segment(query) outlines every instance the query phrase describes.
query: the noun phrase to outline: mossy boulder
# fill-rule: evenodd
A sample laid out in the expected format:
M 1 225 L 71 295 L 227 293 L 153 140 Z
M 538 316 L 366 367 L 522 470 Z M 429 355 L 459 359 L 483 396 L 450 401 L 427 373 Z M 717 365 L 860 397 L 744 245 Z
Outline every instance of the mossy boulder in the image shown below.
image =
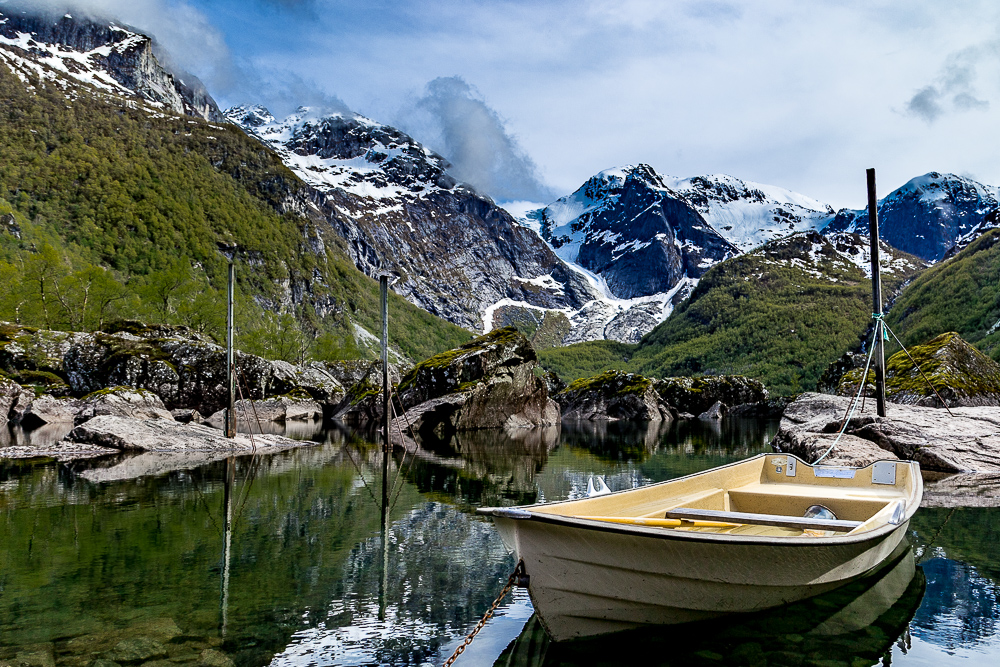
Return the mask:
M 655 390 L 653 380 L 635 374 L 618 371 L 608 371 L 590 378 L 576 380 L 554 398 L 561 404 L 563 419 L 596 421 L 611 420 L 631 420 L 652 421 L 671 420 L 676 414 Z
M 419 410 L 424 428 L 439 431 L 526 427 L 557 423 L 559 419 L 559 408 L 549 397 L 547 385 L 541 377 L 535 352 L 526 338 L 512 327 L 495 330 L 460 347 L 437 355 L 418 364 L 400 379 L 399 398 L 407 410 Z M 431 400 L 442 409 L 419 408 Z M 436 400 L 445 397 L 455 397 L 444 402 Z
M 526 364 L 537 365 L 537 356 L 527 339 L 511 326 L 492 331 L 459 347 L 436 355 L 417 364 L 401 378 L 398 389 L 401 401 L 407 409 L 431 399 L 462 391 L 503 367 L 512 367 Z
M 932 407 L 943 407 L 934 390 L 949 407 L 970 406 L 1000 406 L 1000 365 L 966 342 L 956 332 L 948 332 L 934 338 L 926 343 L 908 348 L 910 358 L 902 350 L 891 356 L 886 363 L 886 399 L 894 403 Z M 856 368 L 844 374 L 837 388 L 837 394 L 843 396 L 856 396 L 863 368 Z M 874 370 L 869 370 L 866 394 L 874 395 Z
M 768 400 L 768 391 L 760 381 L 737 375 L 721 375 L 700 377 L 670 377 L 655 381 L 654 386 L 662 399 L 681 412 L 699 415 L 710 409 L 717 401 L 727 408 L 745 405 L 762 403 Z

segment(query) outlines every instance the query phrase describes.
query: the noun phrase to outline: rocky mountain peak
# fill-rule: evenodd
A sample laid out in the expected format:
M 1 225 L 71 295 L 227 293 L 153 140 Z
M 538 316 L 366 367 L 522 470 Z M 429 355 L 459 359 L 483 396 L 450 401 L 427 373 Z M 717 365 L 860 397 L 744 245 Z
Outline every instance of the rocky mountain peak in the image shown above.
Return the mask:
M 278 121 L 268 110 L 260 106 L 247 107 L 241 106 L 225 111 L 226 118 L 267 144 L 282 156 L 284 161 L 309 183 L 320 188 L 337 187 L 368 196 L 386 198 L 397 196 L 400 187 L 414 193 L 433 188 L 448 190 L 458 183 L 446 172 L 451 166 L 444 158 L 423 146 L 401 131 L 349 112 L 324 113 L 310 107 L 301 107 L 282 121 Z
M 540 222 L 539 231 L 563 259 L 575 263 L 604 279 L 611 297 L 626 299 L 669 293 L 685 278 L 696 278 L 716 262 L 739 253 L 738 249 L 721 237 L 702 217 L 671 189 L 665 186 L 662 177 L 650 166 L 642 164 L 604 171 L 590 179 L 574 193 L 551 204 L 534 217 Z
M 912 179 L 879 201 L 878 210 L 881 237 L 897 248 L 927 260 L 934 261 L 942 259 L 949 248 L 979 225 L 987 214 L 998 207 L 998 189 L 961 176 L 931 172 Z M 868 213 L 866 208 L 859 210 L 842 209 L 825 229 L 824 234 L 845 231 L 868 234 Z
M 3 53 L 2 59 L 25 80 L 36 77 L 54 80 L 71 80 L 123 96 L 136 96 L 148 102 L 180 114 L 200 117 L 210 120 L 221 120 L 222 116 L 201 82 L 191 75 L 168 71 L 155 55 L 154 40 L 138 31 L 114 21 L 105 21 L 68 14 L 58 17 L 43 12 L 13 11 L 5 9 L 0 12 L 0 49 Z

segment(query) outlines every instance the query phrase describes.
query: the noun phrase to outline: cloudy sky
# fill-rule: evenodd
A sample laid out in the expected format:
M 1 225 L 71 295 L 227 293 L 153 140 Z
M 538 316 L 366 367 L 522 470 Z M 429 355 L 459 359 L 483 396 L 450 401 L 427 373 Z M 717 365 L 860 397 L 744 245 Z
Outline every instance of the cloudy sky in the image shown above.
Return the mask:
M 404 129 L 453 160 L 458 172 L 498 199 L 545 199 L 571 192 L 593 173 L 613 166 L 646 162 L 662 173 L 679 176 L 719 172 L 792 189 L 837 206 L 862 207 L 865 197 L 865 167 L 876 167 L 881 195 L 931 170 L 957 173 L 1000 186 L 1000 160 L 995 159 L 1000 129 L 1000 4 L 992 0 L 823 1 L 619 0 L 432 0 L 85 0 L 85 5 L 112 13 L 156 35 L 181 66 L 200 76 L 221 105 L 261 102 L 280 115 L 301 104 L 350 109 Z

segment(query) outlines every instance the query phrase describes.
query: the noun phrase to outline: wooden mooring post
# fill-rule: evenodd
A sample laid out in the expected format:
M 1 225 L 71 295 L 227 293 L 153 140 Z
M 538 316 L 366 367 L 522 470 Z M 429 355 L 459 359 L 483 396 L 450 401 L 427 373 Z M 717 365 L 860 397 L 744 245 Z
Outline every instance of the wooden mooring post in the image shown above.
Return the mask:
M 388 569 L 388 534 L 389 488 L 388 484 L 389 464 L 392 448 L 390 440 L 390 417 L 388 355 L 388 298 L 389 276 L 385 274 L 379 276 L 382 320 L 381 349 L 382 380 L 382 470 L 381 515 L 381 536 L 382 556 L 378 619 L 385 620 Z
M 884 332 L 882 317 L 882 300 L 880 272 L 878 206 L 876 190 L 875 169 L 871 168 L 867 170 L 867 181 L 869 220 L 873 315 L 875 322 L 875 348 L 872 361 L 875 373 L 875 386 L 877 414 L 881 417 L 886 417 L 885 385 Z M 867 378 L 862 378 L 863 383 Z

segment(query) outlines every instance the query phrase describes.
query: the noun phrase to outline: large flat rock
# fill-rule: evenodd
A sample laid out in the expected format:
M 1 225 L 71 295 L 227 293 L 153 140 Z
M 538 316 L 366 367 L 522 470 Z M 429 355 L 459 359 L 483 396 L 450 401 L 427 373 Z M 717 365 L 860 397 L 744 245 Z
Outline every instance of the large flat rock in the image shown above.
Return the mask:
M 139 419 L 110 415 L 99 415 L 75 427 L 64 440 L 73 443 L 83 443 L 120 451 L 181 452 L 248 452 L 274 446 L 283 447 L 301 446 L 306 443 L 270 434 L 256 434 L 252 436 L 241 433 L 232 439 L 226 438 L 220 430 L 198 424 L 184 424 L 163 419 Z
M 862 410 L 860 406 L 855 412 L 840 443 L 822 463 L 834 465 L 865 465 L 881 458 L 896 458 L 918 461 L 923 469 L 944 472 L 990 473 L 1000 472 L 1000 411 L 995 407 L 965 407 L 951 408 L 951 414 L 943 409 L 888 403 L 886 418 L 878 418 L 874 401 L 869 399 Z M 807 461 L 813 461 L 832 444 L 845 418 L 851 398 L 805 392 L 788 406 L 772 444 L 774 450 L 792 453 Z

